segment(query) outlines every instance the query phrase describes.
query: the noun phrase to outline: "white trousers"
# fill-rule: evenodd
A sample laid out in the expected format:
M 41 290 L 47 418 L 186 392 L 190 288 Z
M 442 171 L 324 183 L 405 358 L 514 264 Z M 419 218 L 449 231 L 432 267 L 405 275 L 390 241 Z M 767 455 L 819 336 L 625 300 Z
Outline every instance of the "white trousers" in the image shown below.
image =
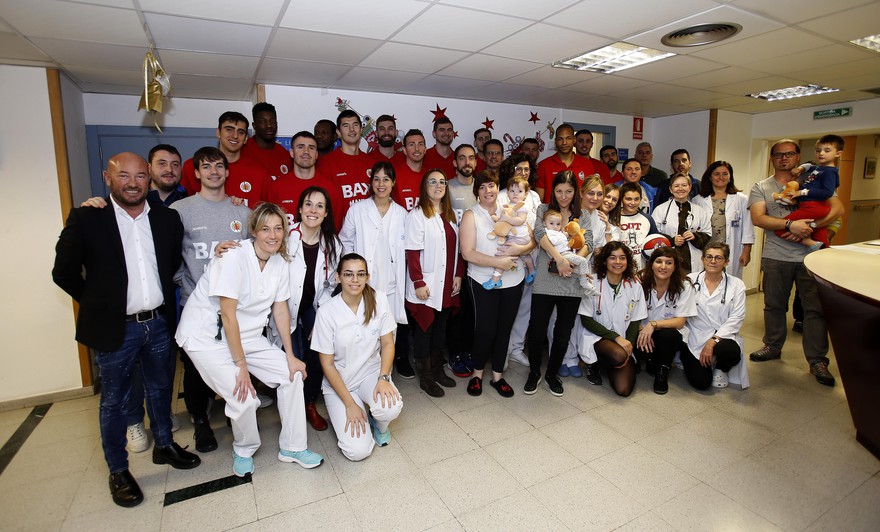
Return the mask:
M 338 395 L 333 391 L 328 391 L 325 384 L 324 399 L 330 420 L 336 434 L 339 447 L 345 457 L 352 461 L 359 461 L 369 457 L 375 445 L 371 428 L 367 425 L 366 433 L 356 436 L 345 430 L 347 418 L 345 405 Z M 399 416 L 403 407 L 402 399 L 391 405 L 382 406 L 380 397 L 379 402 L 374 402 L 373 393 L 381 371 L 377 369 L 374 373 L 367 375 L 355 389 L 348 389 L 354 401 L 361 408 L 367 405 L 381 432 L 387 432 L 389 423 Z
M 525 342 L 530 316 L 532 293 L 533 284 L 524 284 L 522 296 L 515 320 L 511 330 L 507 353 L 509 355 L 514 353 L 523 354 Z
M 307 435 L 302 374 L 297 372 L 292 383 L 289 378 L 289 370 L 285 353 L 270 343 L 268 339 L 262 337 L 257 340 L 243 344 L 248 371 L 266 385 L 277 389 L 277 404 L 281 420 L 281 431 L 279 437 L 279 449 L 296 452 L 307 449 Z M 207 385 L 226 401 L 225 413 L 230 419 L 233 432 L 233 450 L 241 457 L 252 457 L 261 443 L 255 414 L 261 401 L 250 395 L 242 402 L 233 396 L 235 380 L 240 368 L 233 363 L 229 349 L 206 351 L 186 351 Z

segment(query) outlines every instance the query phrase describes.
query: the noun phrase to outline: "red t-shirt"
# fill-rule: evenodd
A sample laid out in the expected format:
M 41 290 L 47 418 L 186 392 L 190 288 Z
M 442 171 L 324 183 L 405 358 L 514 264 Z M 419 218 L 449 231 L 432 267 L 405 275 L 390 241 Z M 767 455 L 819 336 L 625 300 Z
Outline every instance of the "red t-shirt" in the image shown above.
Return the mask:
M 396 179 L 394 193 L 394 200 L 408 211 L 412 211 L 419 202 L 421 180 L 423 175 L 423 171 L 413 171 L 406 162 L 405 157 L 401 163 L 394 164 Z M 427 169 L 423 163 L 422 170 Z
M 241 154 L 242 159 L 246 158 L 256 162 L 266 168 L 268 172 L 267 177 L 276 177 L 288 174 L 292 167 L 290 153 L 280 145 L 276 143 L 271 149 L 262 149 L 252 137 L 248 141 L 242 149 Z
M 297 177 L 291 172 L 290 174 L 279 178 L 270 178 L 268 185 L 267 201 L 279 205 L 288 215 L 288 223 L 292 224 L 295 220 L 297 206 L 301 195 L 305 189 L 314 186 L 322 187 L 327 191 L 330 197 L 331 207 L 342 204 L 338 192 L 338 188 L 329 179 L 318 173 L 311 179 L 302 179 Z
M 624 180 L 624 176 L 619 170 L 615 170 L 614 174 L 611 174 L 607 182 L 603 177 L 603 181 L 606 185 L 619 182 Z M 607 164 L 606 167 L 607 169 Z
M 456 170 L 454 164 L 454 152 L 453 150 L 447 158 L 442 157 L 437 151 L 435 145 L 426 151 L 423 161 L 422 168 L 426 171 L 433 168 L 438 168 L 444 171 L 447 180 L 454 178 L 456 174 Z
M 225 184 L 224 189 L 227 195 L 245 199 L 245 205 L 252 209 L 261 201 L 266 201 L 267 183 L 266 171 L 264 167 L 251 160 L 239 158 L 239 160 L 229 164 L 229 175 Z M 181 184 L 191 196 L 201 190 L 201 183 L 196 179 L 192 157 L 183 164 Z
M 605 164 L 600 160 L 595 158 L 589 157 L 590 161 L 592 162 L 595 173 L 598 173 L 604 184 L 610 183 L 610 172 L 606 164 Z
M 360 152 L 356 155 L 349 155 L 338 149 L 318 159 L 317 170 L 335 184 L 339 192 L 340 200 L 339 205 L 333 204 L 336 227 L 340 228 L 350 205 L 369 196 L 370 184 L 370 174 L 374 161 L 367 153 Z
M 479 157 L 476 157 L 476 161 L 475 168 L 473 174 L 474 175 L 475 175 L 481 171 L 486 170 L 487 166 L 484 160 Z M 505 187 L 500 187 L 503 188 Z
M 393 156 L 390 158 L 386 157 L 382 152 L 376 149 L 367 154 L 372 160 L 373 165 L 378 162 L 389 162 L 395 165 L 400 161 L 405 161 L 405 155 L 401 152 L 395 151 Z
M 599 172 L 593 167 L 593 162 L 589 159 L 575 154 L 570 167 L 566 166 L 559 157 L 558 153 L 556 153 L 542 160 L 538 164 L 538 178 L 534 188 L 542 188 L 544 192 L 543 202 L 548 204 L 552 193 L 551 187 L 556 174 L 567 169 L 573 171 L 580 186 L 589 175 Z

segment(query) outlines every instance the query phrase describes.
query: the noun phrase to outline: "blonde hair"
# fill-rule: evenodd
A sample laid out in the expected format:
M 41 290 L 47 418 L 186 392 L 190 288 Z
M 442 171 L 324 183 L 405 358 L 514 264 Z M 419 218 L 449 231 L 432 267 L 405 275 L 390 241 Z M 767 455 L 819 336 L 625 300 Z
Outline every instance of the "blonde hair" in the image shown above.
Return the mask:
M 276 216 L 280 218 L 284 237 L 277 253 L 286 261 L 290 261 L 287 250 L 287 242 L 288 228 L 286 215 L 280 207 L 272 203 L 267 202 L 263 202 L 256 207 L 251 213 L 248 220 L 248 228 L 251 235 L 255 235 L 260 228 L 267 226 L 271 217 Z

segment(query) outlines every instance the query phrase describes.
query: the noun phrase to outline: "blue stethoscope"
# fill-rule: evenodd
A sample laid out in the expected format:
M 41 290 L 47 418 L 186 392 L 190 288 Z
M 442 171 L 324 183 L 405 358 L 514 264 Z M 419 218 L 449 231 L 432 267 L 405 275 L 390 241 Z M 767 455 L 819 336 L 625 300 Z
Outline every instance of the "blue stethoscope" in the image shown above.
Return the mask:
M 329 278 L 329 262 L 328 258 L 327 253 L 324 253 L 324 277 L 323 286 L 325 289 L 330 287 Z M 295 226 L 291 232 L 297 232 L 300 236 L 300 242 L 302 242 L 303 235 L 299 225 Z
M 728 276 L 726 272 L 722 272 L 723 278 L 723 292 L 721 302 L 722 305 L 725 304 L 728 285 Z M 700 291 L 701 287 L 700 276 L 701 274 L 705 280 L 705 270 L 704 270 L 697 274 L 696 280 L 694 286 L 697 291 Z

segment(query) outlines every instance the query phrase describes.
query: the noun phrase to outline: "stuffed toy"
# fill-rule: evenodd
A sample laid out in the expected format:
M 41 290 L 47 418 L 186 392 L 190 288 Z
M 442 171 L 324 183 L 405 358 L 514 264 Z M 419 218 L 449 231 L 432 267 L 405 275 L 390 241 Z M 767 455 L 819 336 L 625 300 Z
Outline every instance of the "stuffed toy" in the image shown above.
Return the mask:
M 796 203 L 795 197 L 800 196 L 799 189 L 799 184 L 797 180 L 793 180 L 786 183 L 785 188 L 782 193 L 773 193 L 772 195 L 774 200 L 781 204 L 792 205 Z
M 520 209 L 524 206 L 524 202 L 519 202 L 513 205 L 510 204 L 502 206 L 500 215 L 491 215 L 492 220 L 495 222 L 493 229 L 487 236 L 490 239 L 494 239 L 497 237 L 499 245 L 503 245 L 513 228 L 512 222 L 516 217 L 516 211 Z
M 565 226 L 564 230 L 570 237 L 568 243 L 568 247 L 573 250 L 576 251 L 582 248 L 585 244 L 585 230 L 580 227 L 578 219 L 574 219 Z

